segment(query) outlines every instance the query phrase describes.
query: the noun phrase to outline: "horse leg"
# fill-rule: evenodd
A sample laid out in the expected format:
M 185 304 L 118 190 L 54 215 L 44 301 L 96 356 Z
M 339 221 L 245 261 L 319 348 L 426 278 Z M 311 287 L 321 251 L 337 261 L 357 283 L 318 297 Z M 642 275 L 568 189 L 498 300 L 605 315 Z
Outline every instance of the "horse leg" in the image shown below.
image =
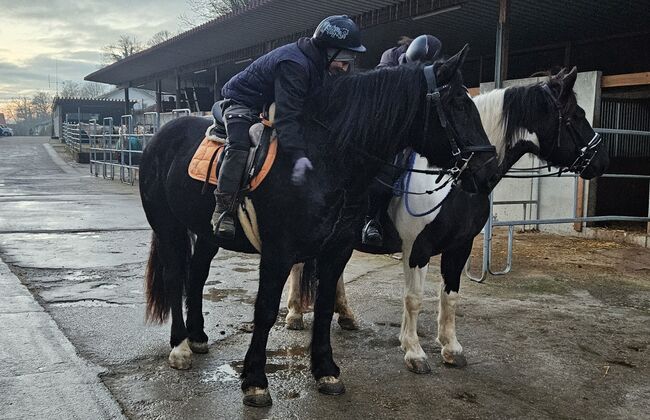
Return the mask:
M 427 355 L 421 347 L 417 331 L 417 322 L 422 303 L 424 282 L 428 271 L 428 263 L 421 268 L 417 267 L 410 267 L 409 262 L 410 252 L 404 251 L 403 256 L 405 279 L 403 316 L 399 338 L 402 348 L 405 352 L 404 358 L 407 369 L 414 373 L 421 374 L 431 373 L 431 369 L 427 360 Z
M 294 330 L 304 330 L 303 313 L 303 309 L 301 301 L 300 288 L 300 282 L 304 264 L 300 263 L 293 266 L 290 273 L 288 281 L 288 312 L 285 320 L 287 329 Z
M 241 387 L 244 393 L 243 403 L 248 406 L 261 407 L 272 405 L 271 395 L 268 390 L 268 380 L 265 374 L 266 356 L 266 349 L 269 333 L 277 318 L 278 314 L 282 291 L 292 266 L 293 260 L 288 255 L 277 252 L 262 252 L 260 267 L 260 278 L 254 312 L 254 327 L 250 345 L 244 361 L 244 368 L 241 376 L 243 380 Z M 273 249 L 272 245 L 268 248 Z
M 204 331 L 204 321 L 202 309 L 203 289 L 208 276 L 211 262 L 219 248 L 207 239 L 202 237 L 198 237 L 194 246 L 194 250 L 190 264 L 190 269 L 186 300 L 187 316 L 187 326 L 190 350 L 195 353 L 208 353 L 208 338 Z
M 341 328 L 345 330 L 358 330 L 359 328 L 358 324 L 352 311 L 348 304 L 346 296 L 343 274 L 342 273 L 337 282 L 336 289 L 336 296 L 334 312 L 338 313 L 338 323 Z
M 352 247 L 348 246 L 342 250 L 338 250 L 320 256 L 318 262 L 319 282 L 314 309 L 314 319 L 311 349 L 311 371 L 318 383 L 319 392 L 329 395 L 342 395 L 345 391 L 345 387 L 339 378 L 340 370 L 333 359 L 330 333 L 336 295 L 337 282 L 342 276 L 343 271 L 352 254 Z
M 165 293 L 171 312 L 172 320 L 170 342 L 172 349 L 168 358 L 169 365 L 176 369 L 190 369 L 192 361 L 192 352 L 189 346 L 187 330 L 183 318 L 183 310 L 182 306 L 183 292 L 187 274 L 187 268 L 190 250 L 190 243 L 187 231 L 180 225 L 168 225 L 160 232 L 156 232 L 159 238 L 159 253 L 164 266 L 163 277 L 163 282 L 165 289 Z
M 459 296 L 460 276 L 466 261 L 471 251 L 472 241 L 470 241 L 459 247 L 443 252 L 441 260 L 441 269 L 443 280 L 441 284 L 438 323 L 438 333 L 437 340 L 438 344 L 442 346 L 441 353 L 444 363 L 456 367 L 464 367 L 467 363 L 462 347 L 456 338 L 455 319 L 455 309 Z

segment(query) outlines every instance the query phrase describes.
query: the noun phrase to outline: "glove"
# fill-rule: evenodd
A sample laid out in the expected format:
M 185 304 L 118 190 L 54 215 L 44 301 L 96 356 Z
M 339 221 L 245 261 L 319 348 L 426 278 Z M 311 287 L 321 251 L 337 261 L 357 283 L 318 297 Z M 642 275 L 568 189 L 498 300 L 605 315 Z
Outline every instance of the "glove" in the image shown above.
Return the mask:
M 299 186 L 304 184 L 306 180 L 306 174 L 307 170 L 313 170 L 312 162 L 306 157 L 302 157 L 297 159 L 294 165 L 291 177 L 291 181 L 294 185 Z

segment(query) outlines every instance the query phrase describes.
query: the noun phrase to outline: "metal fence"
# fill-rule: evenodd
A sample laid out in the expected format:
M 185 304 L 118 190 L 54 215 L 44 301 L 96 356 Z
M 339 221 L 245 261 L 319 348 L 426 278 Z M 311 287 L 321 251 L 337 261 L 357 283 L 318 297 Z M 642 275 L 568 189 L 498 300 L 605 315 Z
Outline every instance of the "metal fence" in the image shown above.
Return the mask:
M 118 177 L 121 182 L 133 185 L 138 178 L 138 171 L 141 155 L 150 140 L 162 125 L 178 117 L 189 115 L 203 116 L 205 113 L 193 113 L 188 109 L 176 109 L 169 113 L 148 112 L 138 115 L 122 115 L 119 121 L 114 121 L 112 117 L 105 118 L 100 122 L 91 120 L 88 131 L 90 170 L 91 174 L 112 180 Z
M 643 217 L 612 215 L 608 216 L 587 216 L 578 213 L 579 209 L 578 202 L 578 176 L 573 174 L 563 174 L 562 177 L 574 177 L 573 206 L 573 213 L 572 217 L 547 219 L 531 218 L 526 219 L 527 206 L 537 206 L 537 200 L 501 201 L 494 201 L 493 194 L 490 194 L 490 216 L 483 229 L 483 241 L 481 265 L 480 273 L 475 274 L 471 272 L 471 256 L 467 262 L 465 268 L 465 273 L 472 281 L 483 282 L 486 278 L 488 273 L 494 275 L 505 275 L 511 271 L 513 262 L 513 239 L 515 226 L 535 226 L 552 224 L 605 222 L 609 221 L 642 222 L 648 223 L 647 233 L 650 234 L 650 202 L 648 206 L 648 217 Z M 501 269 L 494 269 L 492 260 L 493 229 L 496 227 L 508 227 L 508 238 L 505 268 Z M 513 204 L 522 204 L 524 211 L 524 219 L 518 220 L 496 220 L 494 213 L 494 207 L 498 205 L 511 205 Z M 604 129 L 595 129 L 598 133 L 613 135 L 624 135 L 635 139 L 635 144 L 640 143 L 636 137 L 641 137 L 650 144 L 650 132 L 645 131 Z M 650 198 L 650 176 L 644 175 L 614 174 L 605 174 L 600 178 L 639 179 L 649 181 L 648 189 Z

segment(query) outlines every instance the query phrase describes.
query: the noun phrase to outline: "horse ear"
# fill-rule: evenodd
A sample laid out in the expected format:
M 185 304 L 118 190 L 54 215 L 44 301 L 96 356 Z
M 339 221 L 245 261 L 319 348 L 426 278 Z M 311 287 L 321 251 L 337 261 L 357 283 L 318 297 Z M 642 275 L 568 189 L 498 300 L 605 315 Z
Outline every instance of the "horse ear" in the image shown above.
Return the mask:
M 438 80 L 447 81 L 451 79 L 462 66 L 466 58 L 469 51 L 469 44 L 465 44 L 465 46 L 456 54 L 450 58 L 437 68 L 437 73 Z
M 561 97 L 564 97 L 573 91 L 573 88 L 577 78 L 577 68 L 574 66 L 570 72 L 563 77 L 562 82 L 562 88 Z

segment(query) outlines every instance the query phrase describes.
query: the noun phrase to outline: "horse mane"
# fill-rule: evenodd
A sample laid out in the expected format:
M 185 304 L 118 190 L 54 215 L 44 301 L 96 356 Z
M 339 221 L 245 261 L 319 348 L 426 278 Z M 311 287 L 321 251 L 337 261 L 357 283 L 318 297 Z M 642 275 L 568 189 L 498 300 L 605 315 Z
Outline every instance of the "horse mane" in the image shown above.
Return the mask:
M 360 148 L 379 157 L 393 155 L 401 137 L 408 132 L 420 109 L 426 92 L 426 82 L 421 67 L 406 66 L 377 69 L 364 73 L 334 78 L 326 82 L 319 98 L 321 106 L 315 113 L 325 121 L 329 129 L 329 137 L 335 144 L 339 153 L 357 153 Z

